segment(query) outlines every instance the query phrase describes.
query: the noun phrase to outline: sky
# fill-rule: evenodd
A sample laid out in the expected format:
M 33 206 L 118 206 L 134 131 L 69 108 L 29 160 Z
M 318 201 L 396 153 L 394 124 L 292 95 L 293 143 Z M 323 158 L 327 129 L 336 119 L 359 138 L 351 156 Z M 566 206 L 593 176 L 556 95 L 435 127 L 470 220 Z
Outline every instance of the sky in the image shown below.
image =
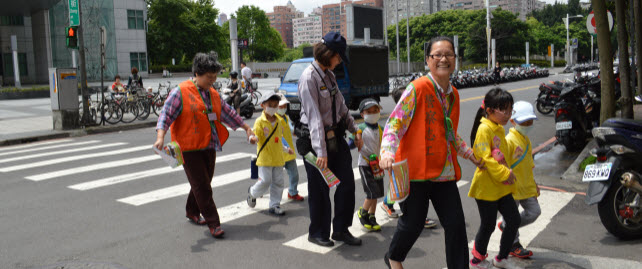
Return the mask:
M 240 7 L 244 5 L 253 5 L 258 7 L 266 12 L 273 12 L 273 6 L 280 5 L 286 5 L 289 0 L 215 0 L 215 7 L 219 9 L 219 11 L 227 14 L 228 16 L 236 11 Z M 290 0 L 297 9 L 303 11 L 307 16 L 315 7 L 319 7 L 326 4 L 339 3 L 341 0 Z M 546 2 L 552 4 L 556 1 L 564 3 L 568 0 L 543 0 Z M 579 0 L 582 2 L 586 2 L 589 0 Z

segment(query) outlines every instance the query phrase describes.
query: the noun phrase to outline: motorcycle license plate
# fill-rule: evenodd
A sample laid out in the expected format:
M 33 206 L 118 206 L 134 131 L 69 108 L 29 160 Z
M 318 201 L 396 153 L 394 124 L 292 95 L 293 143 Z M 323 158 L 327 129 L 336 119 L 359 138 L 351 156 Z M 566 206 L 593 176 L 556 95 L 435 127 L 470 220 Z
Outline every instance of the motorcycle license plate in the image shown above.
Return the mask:
M 565 121 L 561 122 L 557 122 L 556 125 L 556 130 L 565 130 L 572 129 L 572 122 L 570 121 Z
M 582 179 L 583 182 L 597 181 L 601 181 L 608 180 L 612 166 L 612 163 L 598 163 L 600 164 L 595 164 L 587 165 Z
M 295 103 L 291 103 L 290 106 L 290 110 L 300 110 L 301 108 L 300 106 L 302 105 Z

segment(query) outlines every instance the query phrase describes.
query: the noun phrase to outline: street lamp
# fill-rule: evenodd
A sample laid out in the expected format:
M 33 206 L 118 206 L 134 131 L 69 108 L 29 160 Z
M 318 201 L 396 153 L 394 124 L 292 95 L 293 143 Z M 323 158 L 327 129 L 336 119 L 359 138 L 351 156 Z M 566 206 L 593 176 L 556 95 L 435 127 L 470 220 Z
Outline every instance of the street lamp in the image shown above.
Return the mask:
M 563 17 L 564 24 L 565 22 L 567 42 L 566 43 L 566 53 L 567 57 L 566 58 L 567 66 L 570 66 L 571 59 L 571 55 L 569 53 L 570 49 L 569 36 L 569 19 L 572 18 L 580 18 L 584 16 L 580 14 L 581 15 L 570 16 L 570 18 L 568 12 L 565 20 Z

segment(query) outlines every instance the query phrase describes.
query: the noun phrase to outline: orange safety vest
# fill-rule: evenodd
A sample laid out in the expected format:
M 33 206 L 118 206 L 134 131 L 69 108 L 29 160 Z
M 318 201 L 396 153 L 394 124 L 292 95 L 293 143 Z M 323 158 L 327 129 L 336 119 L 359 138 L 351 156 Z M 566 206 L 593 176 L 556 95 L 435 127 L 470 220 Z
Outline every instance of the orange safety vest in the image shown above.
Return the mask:
M 170 127 L 172 141 L 176 141 L 179 145 L 182 151 L 192 151 L 204 149 L 208 146 L 211 140 L 212 131 L 212 127 L 216 128 L 217 135 L 221 146 L 225 143 L 229 136 L 229 133 L 226 127 L 221 124 L 221 105 L 220 98 L 217 92 L 214 88 L 209 88 L 212 107 L 212 112 L 216 113 L 216 120 L 211 123 L 208 119 L 208 113 L 207 108 L 196 86 L 193 81 L 188 80 L 179 84 L 179 89 L 181 93 L 182 105 L 182 111 Z
M 401 140 L 396 153 L 396 162 L 407 160 L 409 169 L 409 173 L 411 181 L 424 181 L 437 179 L 442 173 L 445 167 L 448 151 L 448 145 L 450 148 L 455 172 L 456 180 L 461 179 L 461 170 L 457 158 L 457 151 L 454 145 L 455 142 L 448 143 L 446 135 L 446 122 L 443 109 L 439 98 L 436 94 L 435 89 L 437 88 L 434 81 L 428 77 L 424 76 L 412 82 L 416 92 L 416 99 L 415 110 L 410 127 Z M 450 117 L 452 122 L 454 135 L 456 138 L 459 116 L 460 112 L 458 91 L 453 86 L 453 93 L 454 99 L 450 107 Z

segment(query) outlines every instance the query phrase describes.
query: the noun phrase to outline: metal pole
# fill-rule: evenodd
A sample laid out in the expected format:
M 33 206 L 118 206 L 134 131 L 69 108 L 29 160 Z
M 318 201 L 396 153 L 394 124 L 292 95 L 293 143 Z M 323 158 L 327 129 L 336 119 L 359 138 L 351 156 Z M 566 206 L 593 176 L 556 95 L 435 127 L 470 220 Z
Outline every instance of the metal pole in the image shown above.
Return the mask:
M 459 55 L 458 50 L 459 50 L 458 46 L 459 44 L 458 39 L 458 35 L 455 35 L 453 39 L 454 41 L 455 50 L 456 60 L 455 74 L 457 74 L 459 70 Z
M 554 44 L 551 43 L 551 68 L 554 68 L 554 61 L 555 57 L 554 50 Z
M 72 66 L 73 68 L 77 68 L 76 52 L 76 50 L 74 49 L 71 50 L 72 60 Z
M 529 42 L 527 42 L 525 43 L 526 53 L 526 64 L 529 65 Z
M 594 59 L 593 60 L 594 56 L 594 50 L 593 45 L 594 47 L 593 35 L 591 35 L 591 56 L 590 60 L 591 58 L 591 63 L 592 63 Z
M 13 67 L 14 79 L 15 87 L 20 88 L 21 86 L 20 75 L 19 62 L 17 48 L 17 36 L 12 34 L 11 39 L 11 45 L 13 61 Z
M 569 14 L 567 13 L 565 24 L 566 30 L 566 50 L 565 55 L 566 53 L 566 58 L 567 66 L 570 66 L 569 61 L 570 63 L 569 47 L 570 49 L 569 38 Z
M 490 17 L 490 13 L 489 0 L 487 0 L 485 1 L 487 12 L 486 16 L 487 22 L 487 48 L 488 69 L 491 69 L 491 43 L 491 32 Z
M 407 18 L 406 26 L 407 34 L 407 41 L 406 39 L 407 45 L 407 72 L 410 73 L 410 53 L 409 34 L 409 30 L 410 12 L 409 0 L 407 0 L 406 12 Z
M 398 1 L 395 1 L 396 17 L 395 16 L 396 28 L 396 48 L 397 68 L 397 75 L 401 74 L 400 73 L 400 56 L 399 49 L 400 51 L 399 44 L 399 28 L 398 5 Z
M 238 48 L 237 27 L 237 22 L 236 18 L 232 18 L 229 20 L 230 42 L 231 50 L 232 70 L 229 71 L 238 71 L 239 67 L 238 52 Z
M 495 39 L 491 39 L 492 61 L 492 67 L 496 66 L 496 41 Z
M 78 33 L 79 51 L 81 78 L 81 91 L 83 103 L 82 126 L 86 125 L 89 121 L 89 116 L 88 112 L 89 108 L 88 104 L 87 87 L 86 63 L 84 47 L 84 41 L 83 34 L 84 30 L 82 18 L 82 9 L 81 2 L 83 1 L 78 1 L 79 18 Z
M 106 35 L 106 28 L 103 26 L 100 27 L 101 37 L 101 42 L 100 46 L 101 52 L 101 66 L 100 70 L 101 74 L 101 103 L 100 108 L 101 114 L 100 114 L 102 125 L 105 125 L 104 114 L 104 109 L 102 104 L 104 103 L 104 77 L 105 61 L 106 61 L 105 57 Z

